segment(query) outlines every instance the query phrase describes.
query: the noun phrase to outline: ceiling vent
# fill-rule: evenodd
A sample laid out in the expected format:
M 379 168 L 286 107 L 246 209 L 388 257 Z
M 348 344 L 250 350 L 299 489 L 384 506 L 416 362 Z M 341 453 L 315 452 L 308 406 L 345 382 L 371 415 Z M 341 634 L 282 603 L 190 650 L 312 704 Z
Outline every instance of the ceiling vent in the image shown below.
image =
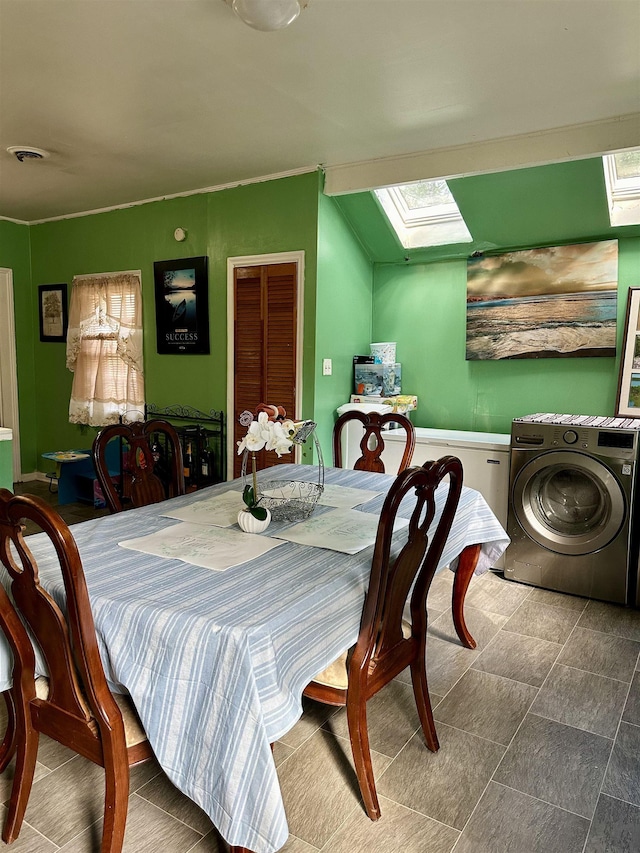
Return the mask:
M 49 157 L 49 153 L 45 150 L 31 147 L 21 146 L 12 146 L 7 148 L 7 151 L 15 156 L 20 162 L 24 162 L 26 160 L 41 160 Z

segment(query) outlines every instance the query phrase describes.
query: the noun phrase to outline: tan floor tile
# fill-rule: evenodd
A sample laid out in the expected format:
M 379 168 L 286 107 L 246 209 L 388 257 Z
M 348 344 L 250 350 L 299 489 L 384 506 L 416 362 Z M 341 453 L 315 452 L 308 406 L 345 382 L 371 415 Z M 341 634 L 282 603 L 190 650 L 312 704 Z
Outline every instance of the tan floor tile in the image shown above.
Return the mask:
M 279 771 L 280 782 L 290 831 L 293 835 L 316 847 L 322 847 L 353 810 L 368 820 L 360 802 L 360 793 L 353 765 L 349 741 L 336 738 L 325 731 L 318 731 L 283 764 Z M 389 759 L 374 752 L 372 756 L 374 772 L 377 779 L 389 763 Z
M 460 832 L 385 798 L 379 798 L 382 818 L 374 823 L 358 812 L 351 815 L 331 839 L 326 849 L 332 853 L 397 853 L 426 853 L 450 853 Z
M 382 775 L 377 784 L 379 794 L 456 829 L 462 829 L 495 770 L 504 752 L 504 747 L 487 740 L 440 723 L 437 730 L 441 749 L 436 753 L 430 752 L 416 735 Z
M 315 847 L 290 834 L 289 838 L 279 853 L 317 853 L 318 848 Z
M 464 612 L 466 624 L 477 644 L 477 650 L 480 651 L 487 646 L 490 641 L 498 632 L 507 621 L 507 617 L 501 614 L 489 612 L 465 605 Z M 455 630 L 451 608 L 438 619 L 429 625 L 428 633 L 432 636 L 456 645 L 460 647 L 461 643 Z
M 189 848 L 189 853 L 228 853 L 229 848 L 221 838 L 217 832 L 213 831 L 204 837 L 191 848 Z M 163 849 L 161 853 L 168 853 L 170 852 Z
M 15 758 L 0 776 L 0 803 L 8 803 L 10 798 L 14 775 L 15 763 Z M 34 777 L 34 782 L 44 777 L 52 771 L 46 767 L 39 762 L 36 762 Z
M 12 853 L 52 853 L 59 848 L 31 827 L 28 823 L 24 822 L 19 835 L 17 839 L 6 849 Z M 6 810 L 5 806 L 0 806 L 0 824 L 4 825 Z
M 199 833 L 172 817 L 135 794 L 130 797 L 123 849 L 122 853 L 184 853 L 191 850 L 201 837 Z M 61 853 L 96 853 L 99 849 L 99 841 L 101 830 L 101 823 L 87 829 L 61 848 Z
M 213 828 L 211 821 L 204 811 L 174 786 L 164 773 L 159 773 L 156 777 L 137 790 L 137 795 L 150 802 L 203 835 L 209 833 Z
M 370 748 L 393 759 L 420 727 L 420 723 L 412 687 L 396 680 L 387 685 L 367 702 L 367 716 Z M 342 738 L 349 738 L 346 709 L 342 708 L 327 721 L 323 728 Z
M 474 578 L 470 586 L 465 601 L 465 605 L 509 617 L 529 594 L 529 589 L 506 579 L 492 572 L 488 572 L 478 578 Z
M 316 732 L 336 711 L 335 707 L 314 701 L 303 697 L 303 715 L 293 727 L 279 739 L 282 743 L 294 748 L 297 748 Z
M 275 765 L 277 767 L 281 765 L 285 761 L 295 752 L 294 748 L 278 741 L 273 744 L 273 753 Z
M 36 829 L 55 843 L 61 846 L 102 818 L 104 806 L 104 769 L 77 755 L 71 760 L 34 783 L 27 808 L 26 819 Z M 156 774 L 158 765 L 151 761 L 131 769 L 131 791 L 141 786 Z
M 427 639 L 427 676 L 430 695 L 436 694 L 440 696 L 445 696 L 458 680 L 480 655 L 480 651 L 467 649 L 458 644 L 429 635 Z

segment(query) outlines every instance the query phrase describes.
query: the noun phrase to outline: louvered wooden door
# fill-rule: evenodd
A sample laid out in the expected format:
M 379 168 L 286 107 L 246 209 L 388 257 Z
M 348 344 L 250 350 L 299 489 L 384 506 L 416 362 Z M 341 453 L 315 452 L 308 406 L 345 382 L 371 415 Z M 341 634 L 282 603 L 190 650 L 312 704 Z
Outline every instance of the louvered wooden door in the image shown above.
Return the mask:
M 234 448 L 247 431 L 238 422 L 239 414 L 245 410 L 253 412 L 261 402 L 283 406 L 290 417 L 299 416 L 295 409 L 296 391 L 297 265 L 292 263 L 236 268 L 234 276 L 234 297 L 235 311 L 234 334 Z M 258 456 L 258 467 L 262 468 L 293 461 L 293 454 L 288 454 L 279 459 L 274 452 L 261 452 Z M 234 476 L 240 475 L 241 459 L 235 452 Z

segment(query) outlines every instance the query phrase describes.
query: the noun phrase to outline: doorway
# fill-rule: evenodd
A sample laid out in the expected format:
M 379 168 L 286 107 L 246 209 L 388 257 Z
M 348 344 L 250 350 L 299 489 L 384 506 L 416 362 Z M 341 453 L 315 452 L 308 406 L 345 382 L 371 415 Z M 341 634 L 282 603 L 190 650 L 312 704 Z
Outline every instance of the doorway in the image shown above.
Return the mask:
M 13 482 L 19 482 L 21 477 L 19 421 L 17 370 L 17 365 L 15 339 L 15 325 L 12 270 L 7 268 L 0 268 L 0 426 L 12 429 L 13 473 Z
M 260 402 L 284 406 L 288 416 L 299 417 L 302 405 L 302 366 L 304 251 L 266 255 L 229 258 L 227 269 L 227 329 L 228 333 L 227 372 L 227 469 L 230 477 L 240 475 L 241 459 L 236 452 L 237 443 L 247 430 L 239 424 L 239 414 L 245 410 L 253 411 Z M 258 467 L 292 461 L 291 455 L 280 459 L 273 453 L 268 453 Z

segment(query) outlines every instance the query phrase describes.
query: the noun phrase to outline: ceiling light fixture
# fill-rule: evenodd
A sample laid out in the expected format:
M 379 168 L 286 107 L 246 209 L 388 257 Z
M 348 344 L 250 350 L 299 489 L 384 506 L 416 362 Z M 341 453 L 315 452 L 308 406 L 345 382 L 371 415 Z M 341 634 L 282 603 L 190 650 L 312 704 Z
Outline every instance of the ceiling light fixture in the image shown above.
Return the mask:
M 273 31 L 285 28 L 295 21 L 302 9 L 307 7 L 309 0 L 225 0 L 239 18 L 250 27 L 264 32 Z
M 48 152 L 42 149 L 25 146 L 11 146 L 6 149 L 8 153 L 12 154 L 21 162 L 28 160 L 39 160 L 48 158 L 50 156 Z

